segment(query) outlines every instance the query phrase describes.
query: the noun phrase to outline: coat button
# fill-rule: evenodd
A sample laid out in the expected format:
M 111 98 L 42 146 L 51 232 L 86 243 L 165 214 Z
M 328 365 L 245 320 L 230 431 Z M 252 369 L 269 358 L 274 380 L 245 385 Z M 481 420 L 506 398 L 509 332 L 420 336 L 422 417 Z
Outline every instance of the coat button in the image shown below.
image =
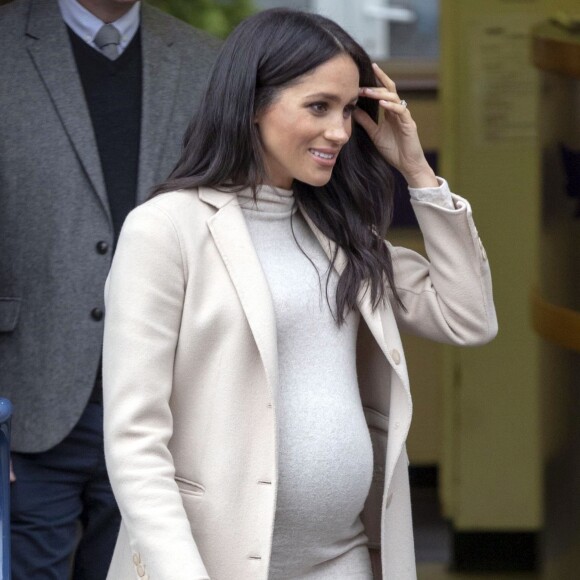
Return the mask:
M 137 572 L 139 576 L 141 578 L 145 576 L 145 570 L 143 566 L 144 565 L 139 564 L 137 567 Z
M 107 242 L 103 241 L 99 241 L 96 245 L 96 249 L 98 253 L 103 255 L 107 253 L 109 248 L 109 244 Z
M 91 316 L 95 321 L 99 321 L 102 320 L 103 316 L 103 311 L 99 308 L 95 308 L 91 310 Z
M 397 349 L 393 349 L 391 352 L 391 356 L 395 364 L 397 365 L 399 364 L 401 360 L 401 356 L 398 350 Z
M 136 567 L 139 563 L 140 565 L 140 556 L 138 553 L 134 553 L 133 556 L 133 562 L 135 565 Z

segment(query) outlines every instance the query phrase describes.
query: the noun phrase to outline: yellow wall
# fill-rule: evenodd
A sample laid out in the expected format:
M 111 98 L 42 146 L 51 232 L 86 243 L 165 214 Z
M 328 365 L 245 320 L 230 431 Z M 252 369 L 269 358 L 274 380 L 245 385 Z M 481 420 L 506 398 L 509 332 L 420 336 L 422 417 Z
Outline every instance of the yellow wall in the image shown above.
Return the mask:
M 577 0 L 529 0 L 525 2 L 513 0 L 441 0 L 441 36 L 442 172 L 449 180 L 453 190 L 469 198 L 492 268 L 500 332 L 496 341 L 481 349 L 447 349 L 445 358 L 443 476 L 442 498 L 445 510 L 457 530 L 538 530 L 543 524 L 543 506 L 540 342 L 530 326 L 529 294 L 538 281 L 540 250 L 540 160 L 537 130 L 539 79 L 522 47 L 530 46 L 529 39 L 522 37 L 534 22 L 540 21 L 558 8 L 576 8 Z

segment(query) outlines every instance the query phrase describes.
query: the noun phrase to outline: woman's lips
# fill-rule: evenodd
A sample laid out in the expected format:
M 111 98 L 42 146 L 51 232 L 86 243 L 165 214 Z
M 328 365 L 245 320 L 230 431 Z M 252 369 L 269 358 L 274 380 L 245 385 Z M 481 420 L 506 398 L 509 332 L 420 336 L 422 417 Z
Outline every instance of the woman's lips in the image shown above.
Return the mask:
M 310 148 L 309 152 L 318 164 L 324 167 L 332 167 L 335 163 L 338 155 L 338 151 L 325 149 L 320 149 Z

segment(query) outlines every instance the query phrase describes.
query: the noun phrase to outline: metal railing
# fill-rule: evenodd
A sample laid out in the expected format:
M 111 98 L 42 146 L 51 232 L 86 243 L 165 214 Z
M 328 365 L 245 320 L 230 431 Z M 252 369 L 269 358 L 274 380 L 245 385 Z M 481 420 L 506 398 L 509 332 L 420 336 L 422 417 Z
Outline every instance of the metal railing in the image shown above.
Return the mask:
M 10 580 L 11 576 L 10 567 L 11 567 L 10 556 L 10 420 L 12 413 L 12 406 L 9 400 L 0 398 L 0 537 L 1 541 L 0 548 L 0 580 Z

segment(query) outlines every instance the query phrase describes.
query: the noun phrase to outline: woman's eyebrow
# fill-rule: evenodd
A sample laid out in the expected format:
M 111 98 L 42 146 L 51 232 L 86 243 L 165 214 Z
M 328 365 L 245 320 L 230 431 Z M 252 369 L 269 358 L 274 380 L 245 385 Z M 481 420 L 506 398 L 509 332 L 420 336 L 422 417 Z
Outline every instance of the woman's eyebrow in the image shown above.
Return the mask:
M 306 99 L 313 99 L 317 98 L 340 103 L 342 99 L 338 95 L 324 92 L 312 94 L 307 96 Z M 356 102 L 359 96 L 357 93 L 349 102 Z

